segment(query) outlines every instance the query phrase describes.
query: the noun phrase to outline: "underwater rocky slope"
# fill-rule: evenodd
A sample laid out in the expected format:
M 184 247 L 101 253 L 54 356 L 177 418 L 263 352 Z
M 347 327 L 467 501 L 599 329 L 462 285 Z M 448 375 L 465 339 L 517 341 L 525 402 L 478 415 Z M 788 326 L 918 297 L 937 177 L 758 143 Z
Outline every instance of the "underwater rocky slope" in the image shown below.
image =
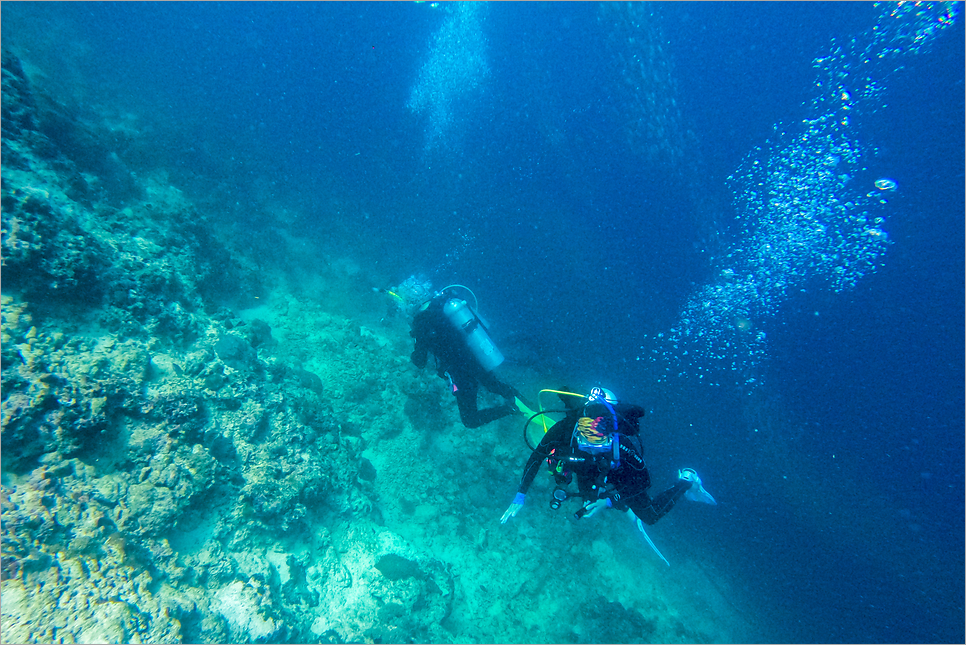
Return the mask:
M 546 508 L 547 481 L 538 480 L 531 503 L 515 525 L 501 527 L 498 520 L 514 489 L 526 456 L 517 421 L 507 420 L 467 436 L 442 381 L 411 366 L 406 321 L 365 322 L 338 309 L 355 288 L 343 262 L 320 262 L 312 297 L 292 286 L 281 245 L 268 263 L 232 227 L 214 218 L 169 183 L 162 169 L 133 168 L 131 159 L 148 157 L 146 135 L 82 116 L 32 86 L 15 55 L 3 52 L 2 225 L 2 640 L 6 642 L 181 642 L 722 641 L 742 638 L 745 622 L 699 568 L 684 561 L 671 579 L 630 530 L 575 522 Z

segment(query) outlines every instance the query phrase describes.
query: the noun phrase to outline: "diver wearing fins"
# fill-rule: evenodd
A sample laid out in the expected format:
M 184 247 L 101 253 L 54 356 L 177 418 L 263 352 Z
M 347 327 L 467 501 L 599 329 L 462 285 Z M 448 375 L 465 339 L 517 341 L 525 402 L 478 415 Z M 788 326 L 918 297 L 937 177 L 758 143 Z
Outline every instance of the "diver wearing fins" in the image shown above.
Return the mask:
M 417 368 L 425 367 L 430 353 L 434 355 L 437 374 L 448 382 L 457 402 L 462 423 L 468 428 L 476 428 L 506 416 L 519 414 L 522 397 L 516 389 L 496 378 L 492 371 L 505 359 L 490 338 L 485 325 L 477 313 L 475 295 L 467 288 L 460 285 L 449 285 L 423 302 L 428 283 L 423 281 L 418 294 L 421 304 L 406 307 L 413 299 L 404 284 L 389 293 L 402 300 L 403 309 L 414 310 L 410 334 L 416 342 L 410 359 Z M 478 391 L 480 385 L 507 400 L 504 405 L 482 409 L 478 408 Z M 460 290 L 464 290 L 473 296 L 473 307 L 460 297 Z
M 575 519 L 590 518 L 603 508 L 612 508 L 626 512 L 636 519 L 638 527 L 651 547 L 667 563 L 648 536 L 642 524 L 652 525 L 668 513 L 683 495 L 694 501 L 716 504 L 714 498 L 704 490 L 700 479 L 693 469 L 681 469 L 677 482 L 653 498 L 646 493 L 651 483 L 644 459 L 639 424 L 646 411 L 639 406 L 620 403 L 610 390 L 596 387 L 587 398 L 564 391 L 557 391 L 567 408 L 565 417 L 551 427 L 531 453 L 515 498 L 501 519 L 504 524 L 522 509 L 527 492 L 544 460 L 548 463 L 557 485 L 551 500 L 551 507 L 555 509 L 571 496 L 580 496 L 584 504 L 575 514 Z M 572 495 L 566 489 L 574 477 L 577 481 L 578 492 Z

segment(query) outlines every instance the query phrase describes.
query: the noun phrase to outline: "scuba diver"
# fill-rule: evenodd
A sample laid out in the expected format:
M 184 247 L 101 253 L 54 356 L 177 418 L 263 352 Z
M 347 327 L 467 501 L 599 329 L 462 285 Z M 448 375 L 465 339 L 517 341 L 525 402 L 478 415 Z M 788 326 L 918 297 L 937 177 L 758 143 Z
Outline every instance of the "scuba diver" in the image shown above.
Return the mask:
M 389 293 L 397 298 L 399 306 L 408 313 L 414 312 L 410 334 L 415 340 L 415 346 L 410 358 L 417 369 L 425 367 L 430 353 L 434 355 L 437 374 L 448 382 L 457 402 L 462 423 L 468 428 L 476 428 L 506 416 L 517 414 L 526 409 L 519 391 L 494 377 L 493 370 L 504 361 L 503 355 L 490 338 L 485 324 L 478 315 L 475 294 L 463 285 L 451 285 L 435 293 L 430 292 L 431 288 L 427 280 L 414 276 Z M 504 405 L 479 410 L 477 399 L 480 385 L 507 400 Z M 467 292 L 473 299 L 472 306 L 460 297 L 461 290 Z
M 679 471 L 678 479 L 671 487 L 652 498 L 647 492 L 651 482 L 642 452 L 639 423 L 646 411 L 639 406 L 620 403 L 609 390 L 595 386 L 588 397 L 564 391 L 555 391 L 566 406 L 566 416 L 549 429 L 531 453 L 515 498 L 500 520 L 505 523 L 522 509 L 527 492 L 537 474 L 541 462 L 546 460 L 557 484 L 551 499 L 551 507 L 556 509 L 571 496 L 582 497 L 583 505 L 575 514 L 575 518 L 591 517 L 604 508 L 612 508 L 626 512 L 635 519 L 647 542 L 664 561 L 668 562 L 647 535 L 643 523 L 652 525 L 668 513 L 682 496 L 703 503 L 716 504 L 715 500 L 703 487 L 700 479 L 694 470 L 686 468 Z M 575 477 L 579 491 L 574 495 L 566 489 Z M 529 419 L 528 423 L 544 412 L 540 412 Z

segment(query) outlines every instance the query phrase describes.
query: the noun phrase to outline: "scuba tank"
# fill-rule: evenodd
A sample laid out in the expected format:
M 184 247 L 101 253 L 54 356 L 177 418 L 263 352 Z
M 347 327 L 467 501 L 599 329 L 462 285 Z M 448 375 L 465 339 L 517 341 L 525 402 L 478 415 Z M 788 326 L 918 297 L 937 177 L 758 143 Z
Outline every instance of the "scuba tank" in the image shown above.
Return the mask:
M 464 300 L 456 298 L 451 298 L 443 305 L 443 312 L 452 325 L 461 332 L 467 345 L 484 370 L 488 372 L 493 370 L 504 361 L 504 357 L 490 338 L 480 319 Z

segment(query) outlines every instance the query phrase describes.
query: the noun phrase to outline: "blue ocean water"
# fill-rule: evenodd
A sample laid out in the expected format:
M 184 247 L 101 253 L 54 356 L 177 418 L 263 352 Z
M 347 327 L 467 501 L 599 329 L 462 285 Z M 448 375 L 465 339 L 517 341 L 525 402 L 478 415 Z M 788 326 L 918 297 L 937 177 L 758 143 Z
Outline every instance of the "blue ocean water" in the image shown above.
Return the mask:
M 364 3 L 282 4 L 4 3 L 3 41 L 46 73 L 50 89 L 106 112 L 131 114 L 157 134 L 152 160 L 192 194 L 210 196 L 222 217 L 258 228 L 247 204 L 272 202 L 298 213 L 294 225 L 324 248 L 338 245 L 395 284 L 414 273 L 472 285 L 495 329 L 519 339 L 552 382 L 602 383 L 653 412 L 648 444 L 652 467 L 667 470 L 686 462 L 700 471 L 720 504 L 706 524 L 671 522 L 665 537 L 694 545 L 710 567 L 760 599 L 762 639 L 795 642 L 963 642 L 964 543 L 963 334 L 964 37 L 960 6 L 899 7 L 856 3 L 678 3 L 657 5 Z M 878 190 L 876 179 L 894 181 L 895 190 Z

